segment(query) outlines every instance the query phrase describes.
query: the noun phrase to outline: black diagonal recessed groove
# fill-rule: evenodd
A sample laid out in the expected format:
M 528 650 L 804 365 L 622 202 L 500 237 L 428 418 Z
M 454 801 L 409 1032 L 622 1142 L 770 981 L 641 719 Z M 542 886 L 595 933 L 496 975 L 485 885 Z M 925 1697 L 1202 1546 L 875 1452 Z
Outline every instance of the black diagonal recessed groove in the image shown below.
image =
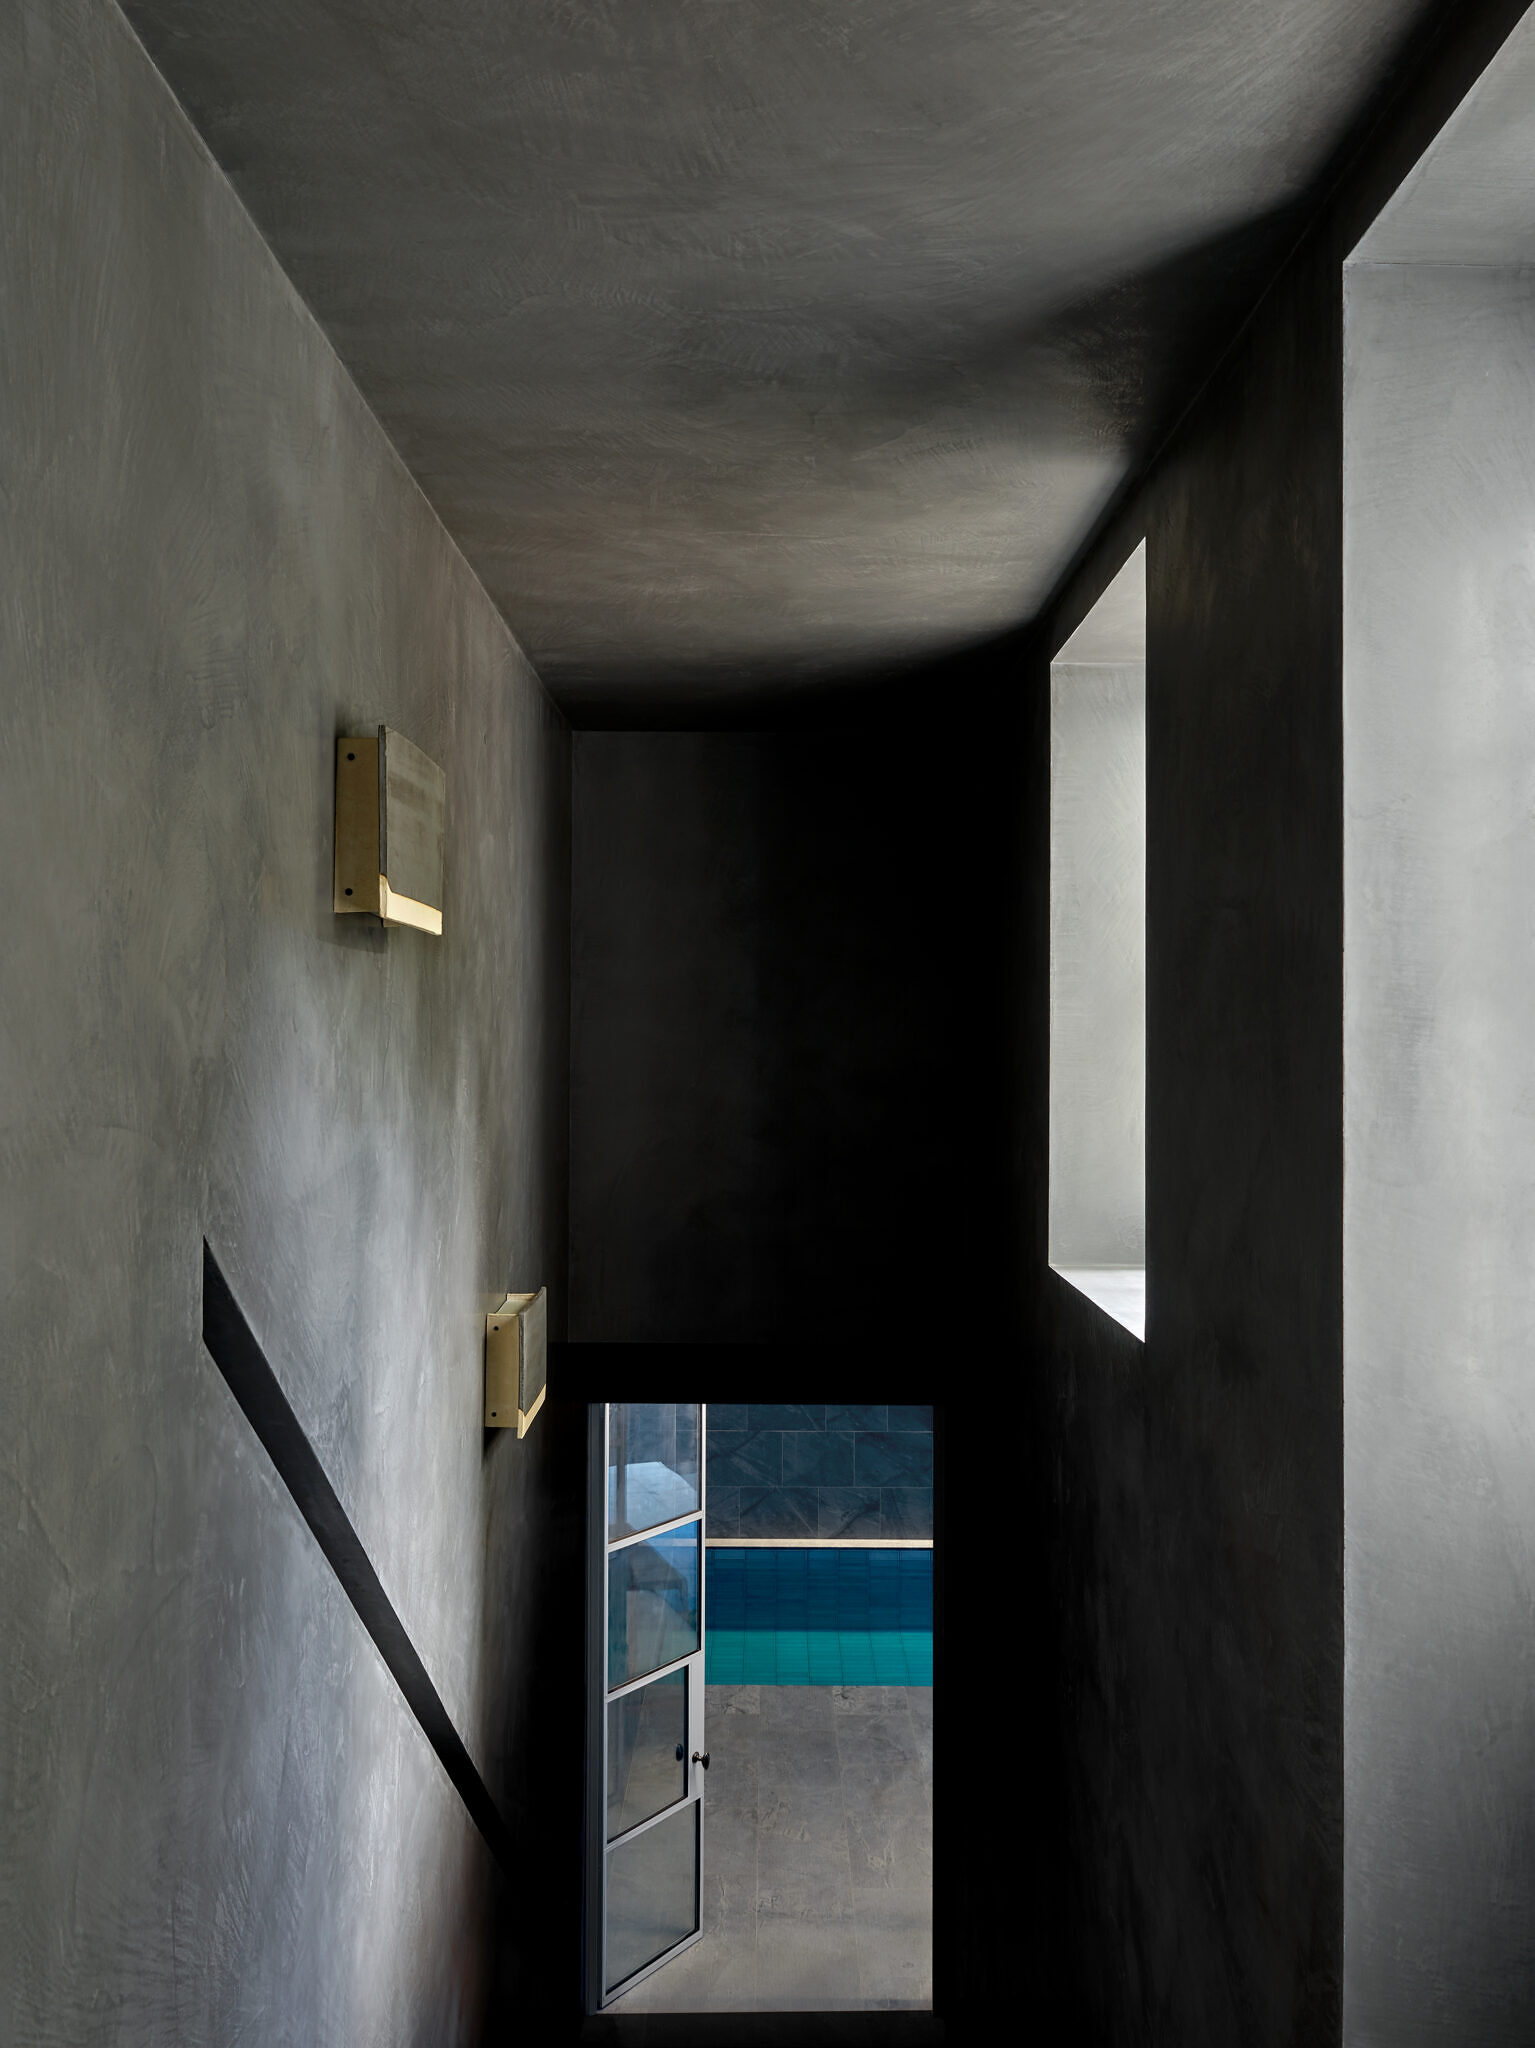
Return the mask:
M 490 1849 L 507 1872 L 513 1868 L 508 1830 L 385 1590 L 322 1465 L 204 1239 L 203 1254 L 203 1342 L 314 1535 L 322 1551 Z

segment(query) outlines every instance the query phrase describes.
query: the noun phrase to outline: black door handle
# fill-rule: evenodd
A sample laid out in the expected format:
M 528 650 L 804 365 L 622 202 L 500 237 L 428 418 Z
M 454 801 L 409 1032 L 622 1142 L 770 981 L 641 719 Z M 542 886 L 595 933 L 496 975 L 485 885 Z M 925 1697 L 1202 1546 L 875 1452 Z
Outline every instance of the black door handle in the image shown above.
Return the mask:
M 708 1752 L 692 1752 L 692 1761 L 701 1763 L 706 1772 L 710 1763 L 710 1757 Z
M 685 1745 L 681 1743 L 676 1745 L 675 1756 L 678 1761 L 683 1760 L 685 1752 Z

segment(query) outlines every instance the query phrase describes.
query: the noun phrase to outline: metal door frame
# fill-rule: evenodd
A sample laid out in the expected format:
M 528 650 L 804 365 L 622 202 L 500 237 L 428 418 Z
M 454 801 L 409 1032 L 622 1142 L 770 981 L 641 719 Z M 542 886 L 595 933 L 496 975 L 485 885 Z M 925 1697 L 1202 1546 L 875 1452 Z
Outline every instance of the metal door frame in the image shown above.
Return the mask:
M 612 1403 L 588 1404 L 587 1553 L 585 1920 L 584 1961 L 585 2011 L 594 2015 L 702 1939 L 705 1854 L 705 1770 L 691 1758 L 694 1750 L 708 1751 L 705 1736 L 706 1464 L 707 1404 L 699 1403 L 698 1507 L 627 1537 L 608 1540 L 608 1480 Z M 694 1523 L 698 1525 L 698 1648 L 610 1690 L 607 1686 L 609 1557 L 617 1551 Z M 607 1859 L 610 1852 L 691 1805 L 696 1808 L 697 1843 L 693 1932 L 607 1991 Z M 687 1791 L 678 1799 L 610 1841 L 607 1837 L 608 1703 L 686 1668 L 687 1672 Z

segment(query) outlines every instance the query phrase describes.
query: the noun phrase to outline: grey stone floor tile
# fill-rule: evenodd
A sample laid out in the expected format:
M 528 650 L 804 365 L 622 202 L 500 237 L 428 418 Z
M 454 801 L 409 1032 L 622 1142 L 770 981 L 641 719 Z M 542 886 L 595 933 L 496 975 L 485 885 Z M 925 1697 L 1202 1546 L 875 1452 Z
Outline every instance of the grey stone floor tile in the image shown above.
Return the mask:
M 722 1720 L 710 1724 L 706 1731 L 706 1747 L 711 1756 L 711 1770 L 704 1782 L 705 1793 L 715 1790 L 716 1779 L 722 1783 L 734 1773 L 756 1771 L 759 1746 L 756 1737 L 757 1722 L 748 1719 Z
M 784 2010 L 815 2009 L 832 2000 L 845 2005 L 860 1998 L 860 1982 L 855 1930 L 851 1917 L 835 1924 L 759 1913 L 756 1959 L 758 1996 L 764 2003 Z
M 750 1872 L 714 1872 L 706 1866 L 703 1921 L 706 1938 L 717 1946 L 721 1941 L 732 1951 L 754 1951 L 757 1913 L 757 1883 L 754 1866 Z
M 855 1934 L 862 1994 L 872 2003 L 932 2004 L 932 1967 L 931 1896 L 882 1890 L 858 1893 L 855 1902 Z
M 821 1900 L 835 1894 L 847 1911 L 852 1907 L 848 1828 L 846 1817 L 838 1816 L 838 1825 L 831 1833 L 808 1840 L 764 1838 L 759 1842 L 756 1866 L 759 1917 L 763 1910 L 798 1915 L 807 1910 L 804 1900 Z
M 850 1811 L 846 1823 L 849 1858 L 855 1892 L 867 1888 L 909 1891 L 915 1889 L 931 1894 L 932 1876 L 932 1826 L 927 1814 L 874 1816 Z
M 930 1800 L 933 1786 L 933 1745 L 931 1731 L 922 1737 L 918 1757 L 919 1770 Z
M 841 1780 L 842 1766 L 834 1744 L 819 1745 L 801 1741 L 762 1746 L 758 1759 L 758 1801 L 765 1803 L 791 1792 L 805 1796 L 817 1794 L 835 1798 Z
M 905 1708 L 907 1687 L 873 1685 L 867 1686 L 845 1685 L 826 1688 L 833 1714 L 865 1717 L 889 1714 Z
M 849 1811 L 910 1805 L 926 1808 L 930 1806 L 929 1789 L 919 1761 L 886 1756 L 861 1758 L 843 1763 L 840 1773 L 842 1803 Z
M 708 1738 L 711 1766 L 703 1785 L 707 1803 L 725 1803 L 742 1795 L 742 1787 L 754 1793 L 759 1777 L 758 1747 L 755 1742 L 739 1743 L 711 1732 Z
M 921 1756 L 922 1734 L 905 1711 L 879 1716 L 843 1717 L 837 1725 L 837 1746 L 843 1766 L 889 1761 L 915 1767 Z
M 755 1853 L 759 1806 L 754 1787 L 755 1773 L 750 1773 L 752 1784 L 726 1782 L 717 1787 L 711 1786 L 705 1800 L 705 1823 L 710 1839 L 738 1846 L 740 1853 Z
M 705 1716 L 711 1719 L 717 1715 L 736 1717 L 759 1717 L 761 1710 L 761 1685 L 708 1685 L 705 1690 Z
M 908 1711 L 914 1722 L 931 1730 L 933 1722 L 933 1686 L 906 1687 Z
M 831 1843 L 842 1833 L 845 1809 L 839 1784 L 829 1786 L 812 1797 L 799 1787 L 772 1790 L 760 1801 L 757 1811 L 757 1840 L 759 1852 L 764 1845 L 785 1841 L 803 1843 Z
M 709 1753 L 723 1758 L 754 1761 L 759 1747 L 760 1722 L 754 1715 L 720 1714 L 706 1719 L 706 1746 Z M 921 1731 L 913 1728 L 914 1737 L 920 1738 Z
M 818 1711 L 788 1716 L 778 1709 L 764 1709 L 755 1726 L 758 1749 L 789 1744 L 817 1744 L 835 1749 L 838 1737 L 838 1722 L 824 1702 Z M 777 1688 L 781 1690 L 811 1692 L 813 1688 Z
M 758 1835 L 754 1824 L 720 1820 L 712 1816 L 706 1820 L 705 1841 L 705 1868 L 711 1880 L 717 1875 L 745 1884 L 754 1885 L 759 1847 Z

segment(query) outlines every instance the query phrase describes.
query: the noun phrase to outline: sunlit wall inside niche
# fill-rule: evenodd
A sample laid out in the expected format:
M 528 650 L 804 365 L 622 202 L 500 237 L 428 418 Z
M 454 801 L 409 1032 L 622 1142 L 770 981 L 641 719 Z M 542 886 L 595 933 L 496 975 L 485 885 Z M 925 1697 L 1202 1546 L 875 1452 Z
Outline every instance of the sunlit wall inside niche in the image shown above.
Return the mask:
M 1051 666 L 1051 804 L 1049 1254 L 1051 1267 L 1138 1338 L 1145 1334 L 1145 859 L 1146 786 L 1145 543 L 1140 544 Z
M 1345 271 L 1345 1240 L 1345 2041 L 1503 2044 L 1535 2039 L 1535 1865 L 1527 1822 L 1535 1799 L 1535 967 L 1535 260 L 1535 29 L 1521 25 L 1355 252 Z

